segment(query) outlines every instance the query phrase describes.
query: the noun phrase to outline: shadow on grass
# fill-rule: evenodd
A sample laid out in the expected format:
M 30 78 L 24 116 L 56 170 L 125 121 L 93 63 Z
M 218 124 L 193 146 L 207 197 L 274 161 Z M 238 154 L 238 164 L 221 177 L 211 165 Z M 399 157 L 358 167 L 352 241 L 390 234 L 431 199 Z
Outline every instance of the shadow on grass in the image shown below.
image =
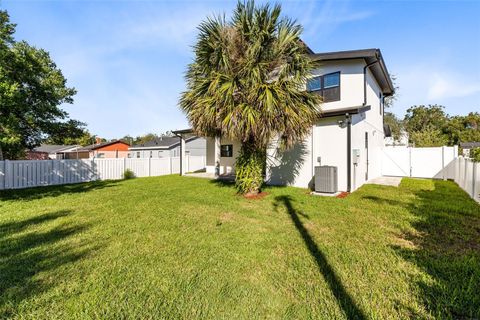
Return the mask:
M 54 197 L 66 194 L 83 193 L 99 189 L 109 188 L 115 186 L 120 181 L 107 180 L 102 181 L 97 181 L 73 184 L 53 186 L 44 186 L 21 189 L 4 190 L 0 191 L 0 201 L 15 200 L 22 200 L 26 201 L 38 199 L 46 197 Z
M 18 307 L 23 300 L 37 295 L 47 290 L 55 285 L 56 281 L 66 281 L 59 271 L 60 267 L 74 262 L 84 257 L 96 249 L 87 243 L 73 246 L 64 241 L 87 229 L 88 225 L 73 225 L 64 223 L 52 228 L 45 228 L 45 225 L 70 214 L 70 211 L 59 211 L 20 221 L 0 225 L 0 314 L 8 318 L 18 312 Z M 53 276 L 47 277 L 42 277 L 43 272 L 48 272 Z M 43 231 L 35 231 L 40 227 Z
M 360 308 L 356 304 L 343 285 L 341 280 L 331 266 L 326 257 L 317 245 L 314 240 L 300 220 L 299 215 L 306 216 L 306 215 L 295 209 L 292 204 L 293 200 L 292 197 L 283 195 L 275 197 L 274 207 L 277 208 L 281 205 L 285 207 L 291 219 L 309 251 L 311 255 L 315 260 L 319 271 L 327 283 L 338 304 L 346 315 L 348 319 L 366 319 L 366 317 Z
M 456 185 L 452 182 L 446 181 L 411 180 L 405 187 L 406 191 L 410 192 L 416 197 L 410 202 L 401 202 L 381 197 L 363 197 L 376 202 L 394 207 L 402 207 L 414 215 L 416 219 L 411 224 L 412 229 L 404 232 L 399 237 L 412 244 L 408 246 L 396 245 L 392 247 L 406 260 L 412 262 L 429 275 L 430 279 L 420 275 L 414 280 L 420 291 L 420 297 L 425 308 L 436 318 L 472 319 L 480 317 L 480 206 Z

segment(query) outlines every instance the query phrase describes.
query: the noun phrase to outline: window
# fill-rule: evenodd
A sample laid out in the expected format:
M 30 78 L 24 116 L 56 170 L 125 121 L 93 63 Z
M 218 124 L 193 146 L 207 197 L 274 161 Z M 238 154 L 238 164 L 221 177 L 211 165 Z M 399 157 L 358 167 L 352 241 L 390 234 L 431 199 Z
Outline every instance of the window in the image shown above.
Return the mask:
M 160 158 L 164 157 L 162 155 L 163 152 L 162 151 L 158 151 L 158 157 Z
M 154 157 L 153 156 L 153 151 L 150 151 L 150 158 Z
M 322 89 L 321 84 L 321 77 L 315 77 L 310 79 L 309 79 L 307 83 L 307 90 L 310 91 L 317 91 Z
M 324 80 L 323 88 L 326 89 L 340 86 L 340 73 L 338 72 L 336 73 L 328 74 L 324 76 Z
M 98 153 L 97 156 L 97 158 L 105 158 L 105 154 L 103 153 Z
M 307 91 L 315 92 L 319 94 L 323 97 L 324 102 L 340 101 L 340 72 L 337 72 L 319 76 L 309 79 L 307 83 Z
M 229 144 L 230 145 L 221 145 L 220 154 L 221 152 L 221 157 L 232 157 L 233 155 L 233 145 Z
M 137 158 L 140 158 L 140 152 L 137 152 Z
M 128 153 L 127 157 L 130 158 L 132 157 L 132 154 L 130 153 Z

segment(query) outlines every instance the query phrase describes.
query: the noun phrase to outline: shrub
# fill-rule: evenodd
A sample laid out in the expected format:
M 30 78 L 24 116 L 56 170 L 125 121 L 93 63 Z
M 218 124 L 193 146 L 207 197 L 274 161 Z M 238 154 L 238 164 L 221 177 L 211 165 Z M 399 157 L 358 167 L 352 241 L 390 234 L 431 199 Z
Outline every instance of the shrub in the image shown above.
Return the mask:
M 129 169 L 126 169 L 123 174 L 123 178 L 126 179 L 130 179 L 135 178 L 135 175 L 133 171 Z
M 471 157 L 474 162 L 480 162 L 480 147 L 476 147 L 478 148 L 472 148 L 470 151 L 470 159 Z

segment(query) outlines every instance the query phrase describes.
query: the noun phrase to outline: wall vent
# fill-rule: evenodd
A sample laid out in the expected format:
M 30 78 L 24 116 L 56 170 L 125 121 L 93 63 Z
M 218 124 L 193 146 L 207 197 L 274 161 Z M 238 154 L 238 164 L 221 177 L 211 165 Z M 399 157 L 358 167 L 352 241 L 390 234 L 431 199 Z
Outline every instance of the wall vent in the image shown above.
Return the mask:
M 337 174 L 337 167 L 331 166 L 315 166 L 315 191 L 325 193 L 334 193 L 338 191 Z

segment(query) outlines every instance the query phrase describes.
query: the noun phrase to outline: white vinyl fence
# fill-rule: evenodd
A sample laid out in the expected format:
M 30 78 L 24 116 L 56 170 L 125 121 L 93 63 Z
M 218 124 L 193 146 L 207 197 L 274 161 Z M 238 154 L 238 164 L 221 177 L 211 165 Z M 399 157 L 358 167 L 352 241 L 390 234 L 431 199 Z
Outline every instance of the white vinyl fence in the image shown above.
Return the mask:
M 402 146 L 388 146 L 383 149 L 382 170 L 382 175 L 387 176 L 395 176 L 444 179 L 444 168 L 455 159 L 458 157 L 458 146 L 448 147 L 445 146 L 441 147 L 415 148 Z
M 460 157 L 452 161 L 448 165 L 444 170 L 444 174 L 446 178 L 453 180 L 475 200 L 480 203 L 480 163 L 476 163 L 471 160 L 472 159 Z
M 474 199 L 480 203 L 480 163 L 474 163 L 471 159 L 458 157 L 458 146 L 450 147 L 414 148 L 401 146 L 390 146 L 384 148 L 383 152 L 382 167 L 382 175 L 387 176 L 417 177 L 422 178 L 445 179 L 449 179 L 454 181 Z
M 63 160 L 30 160 L 0 161 L 0 190 L 5 189 L 14 189 L 52 185 L 67 184 L 91 181 L 95 180 L 118 179 L 122 179 L 124 171 L 128 169 L 132 170 L 136 177 L 158 176 L 179 173 L 180 171 L 180 157 L 166 157 L 164 158 L 141 158 L 95 159 Z M 206 160 L 204 156 L 186 156 L 184 165 L 186 172 L 198 171 L 205 168 Z

